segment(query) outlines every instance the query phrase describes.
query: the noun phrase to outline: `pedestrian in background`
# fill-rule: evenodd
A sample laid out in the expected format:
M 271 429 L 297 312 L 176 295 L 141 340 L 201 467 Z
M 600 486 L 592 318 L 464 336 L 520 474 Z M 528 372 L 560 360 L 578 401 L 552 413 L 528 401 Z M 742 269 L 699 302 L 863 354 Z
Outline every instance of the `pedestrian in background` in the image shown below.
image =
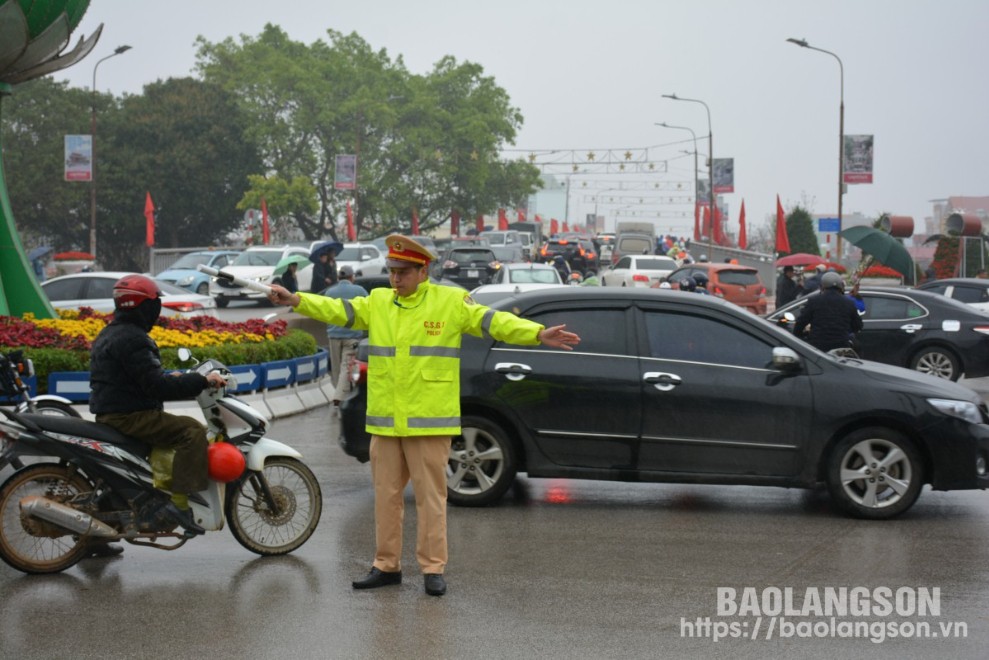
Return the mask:
M 283 286 L 288 290 L 293 293 L 298 291 L 297 269 L 298 265 L 295 261 L 288 264 L 285 272 L 280 277 Z
M 344 395 L 352 390 L 347 367 L 357 352 L 359 341 L 367 334 L 363 331 L 328 323 L 327 328 L 328 345 L 330 358 L 331 380 L 335 387 L 333 405 L 338 406 Z M 367 296 L 367 291 L 362 287 L 354 283 L 354 272 L 350 266 L 344 265 L 339 272 L 339 282 L 323 291 L 323 295 L 332 298 L 347 300 Z
M 310 292 L 316 294 L 320 293 L 337 282 L 337 276 L 335 270 L 335 260 L 331 261 L 331 256 L 328 250 L 320 253 L 316 261 L 314 262 Z
M 801 288 L 794 279 L 794 266 L 786 265 L 783 269 L 776 282 L 776 293 L 775 306 L 777 309 L 796 299 Z
M 448 590 L 443 574 L 447 563 L 447 468 L 452 437 L 460 434 L 460 343 L 464 333 L 519 345 L 541 345 L 570 350 L 580 339 L 562 325 L 547 328 L 504 311 L 495 311 L 474 302 L 465 290 L 431 283 L 428 278 L 429 263 L 436 257 L 412 238 L 394 235 L 387 237 L 390 289 L 373 289 L 366 297 L 342 300 L 304 294 L 292 294 L 275 284 L 269 297 L 273 304 L 291 304 L 299 313 L 322 321 L 369 331 L 367 430 L 371 435 L 370 457 L 375 496 L 376 553 L 370 572 L 351 586 L 356 589 L 371 589 L 401 583 L 402 526 L 404 515 L 404 489 L 411 478 L 417 506 L 417 560 L 424 575 L 424 588 L 428 595 L 441 596 Z

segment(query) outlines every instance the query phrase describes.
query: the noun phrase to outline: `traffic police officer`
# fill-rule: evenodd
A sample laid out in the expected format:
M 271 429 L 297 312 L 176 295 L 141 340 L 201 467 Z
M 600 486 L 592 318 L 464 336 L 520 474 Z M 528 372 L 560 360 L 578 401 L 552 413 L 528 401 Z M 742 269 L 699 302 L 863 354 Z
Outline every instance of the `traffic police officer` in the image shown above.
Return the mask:
M 374 289 L 367 297 L 341 300 L 306 294 L 294 294 L 274 285 L 269 299 L 276 304 L 290 304 L 297 312 L 322 321 L 369 332 L 368 393 L 366 430 L 372 435 L 370 452 L 375 498 L 376 552 L 372 568 L 365 578 L 353 582 L 354 589 L 368 589 L 401 583 L 402 524 L 404 512 L 403 490 L 411 477 L 417 509 L 417 560 L 423 573 L 425 592 L 440 597 L 447 590 L 443 575 L 447 561 L 446 508 L 447 492 L 446 473 L 452 436 L 460 435 L 459 349 L 464 332 L 519 345 L 540 344 L 570 350 L 580 339 L 562 325 L 548 328 L 506 312 L 498 312 L 474 303 L 463 289 L 433 284 L 428 279 L 428 265 L 435 256 L 412 238 L 395 235 L 387 237 L 390 288 Z

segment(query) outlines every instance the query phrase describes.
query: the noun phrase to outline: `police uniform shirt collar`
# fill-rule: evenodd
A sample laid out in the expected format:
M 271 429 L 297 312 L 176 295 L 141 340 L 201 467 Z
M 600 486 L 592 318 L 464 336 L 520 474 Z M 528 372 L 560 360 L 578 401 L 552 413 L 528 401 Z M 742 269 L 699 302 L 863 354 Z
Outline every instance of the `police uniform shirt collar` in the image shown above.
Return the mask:
M 423 302 L 423 299 L 431 285 L 428 278 L 424 281 L 419 283 L 416 290 L 410 296 L 402 297 L 395 293 L 394 296 L 394 301 L 397 306 L 408 309 L 416 307 Z

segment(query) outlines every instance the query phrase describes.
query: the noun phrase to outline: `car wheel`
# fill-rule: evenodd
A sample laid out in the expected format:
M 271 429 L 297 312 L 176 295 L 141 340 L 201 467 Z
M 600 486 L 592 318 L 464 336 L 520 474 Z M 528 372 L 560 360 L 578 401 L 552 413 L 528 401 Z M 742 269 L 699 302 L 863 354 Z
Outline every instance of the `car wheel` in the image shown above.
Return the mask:
M 926 347 L 911 358 L 910 367 L 917 371 L 953 381 L 957 381 L 961 374 L 961 370 L 958 358 L 948 350 L 940 347 Z
M 504 431 L 494 423 L 480 417 L 464 416 L 461 422 L 462 434 L 453 438 L 447 470 L 448 492 L 448 502 L 460 506 L 486 506 L 501 498 L 513 482 L 517 470 L 513 446 Z
M 209 286 L 208 282 L 203 282 L 198 285 L 196 289 L 196 293 L 204 296 L 208 295 L 209 290 Z
M 216 303 L 219 308 L 226 308 L 230 301 L 226 298 L 218 295 L 215 299 Z
M 918 452 L 911 441 L 898 431 L 873 426 L 855 431 L 837 443 L 829 455 L 827 469 L 827 484 L 831 496 L 840 508 L 855 517 L 869 519 L 889 519 L 902 513 L 913 505 L 920 493 L 924 479 L 924 469 Z

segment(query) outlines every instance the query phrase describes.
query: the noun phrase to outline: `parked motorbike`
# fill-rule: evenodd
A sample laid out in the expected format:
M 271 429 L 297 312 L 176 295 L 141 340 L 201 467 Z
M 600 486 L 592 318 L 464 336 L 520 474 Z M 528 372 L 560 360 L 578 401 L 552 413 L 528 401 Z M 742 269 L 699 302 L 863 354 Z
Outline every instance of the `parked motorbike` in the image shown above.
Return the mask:
M 24 356 L 22 351 L 13 351 L 5 354 L 0 353 L 0 394 L 14 406 L 16 412 L 26 412 L 77 418 L 82 417 L 72 406 L 72 402 L 66 398 L 53 395 L 39 395 L 32 397 L 30 393 L 30 389 L 24 380 L 35 374 L 32 360 Z
M 25 573 L 53 573 L 65 570 L 86 556 L 88 543 L 121 541 L 164 550 L 176 550 L 191 538 L 166 512 L 171 493 L 155 487 L 154 458 L 147 445 L 127 437 L 106 425 L 75 419 L 4 410 L 0 412 L 0 469 L 24 458 L 42 459 L 15 471 L 0 488 L 0 559 Z M 216 371 L 227 379 L 226 387 L 206 389 L 196 397 L 206 419 L 212 462 L 214 450 L 221 447 L 243 456 L 245 469 L 239 474 L 218 476 L 211 461 L 208 489 L 188 496 L 195 521 L 207 531 L 219 531 L 227 520 L 234 538 L 245 548 L 260 555 L 282 555 L 293 551 L 308 541 L 320 520 L 322 501 L 319 483 L 296 450 L 266 436 L 270 422 L 260 413 L 230 393 L 236 384 L 227 367 L 212 358 L 192 367 L 203 375 Z M 180 349 L 180 358 L 186 362 L 191 357 L 187 349 Z

